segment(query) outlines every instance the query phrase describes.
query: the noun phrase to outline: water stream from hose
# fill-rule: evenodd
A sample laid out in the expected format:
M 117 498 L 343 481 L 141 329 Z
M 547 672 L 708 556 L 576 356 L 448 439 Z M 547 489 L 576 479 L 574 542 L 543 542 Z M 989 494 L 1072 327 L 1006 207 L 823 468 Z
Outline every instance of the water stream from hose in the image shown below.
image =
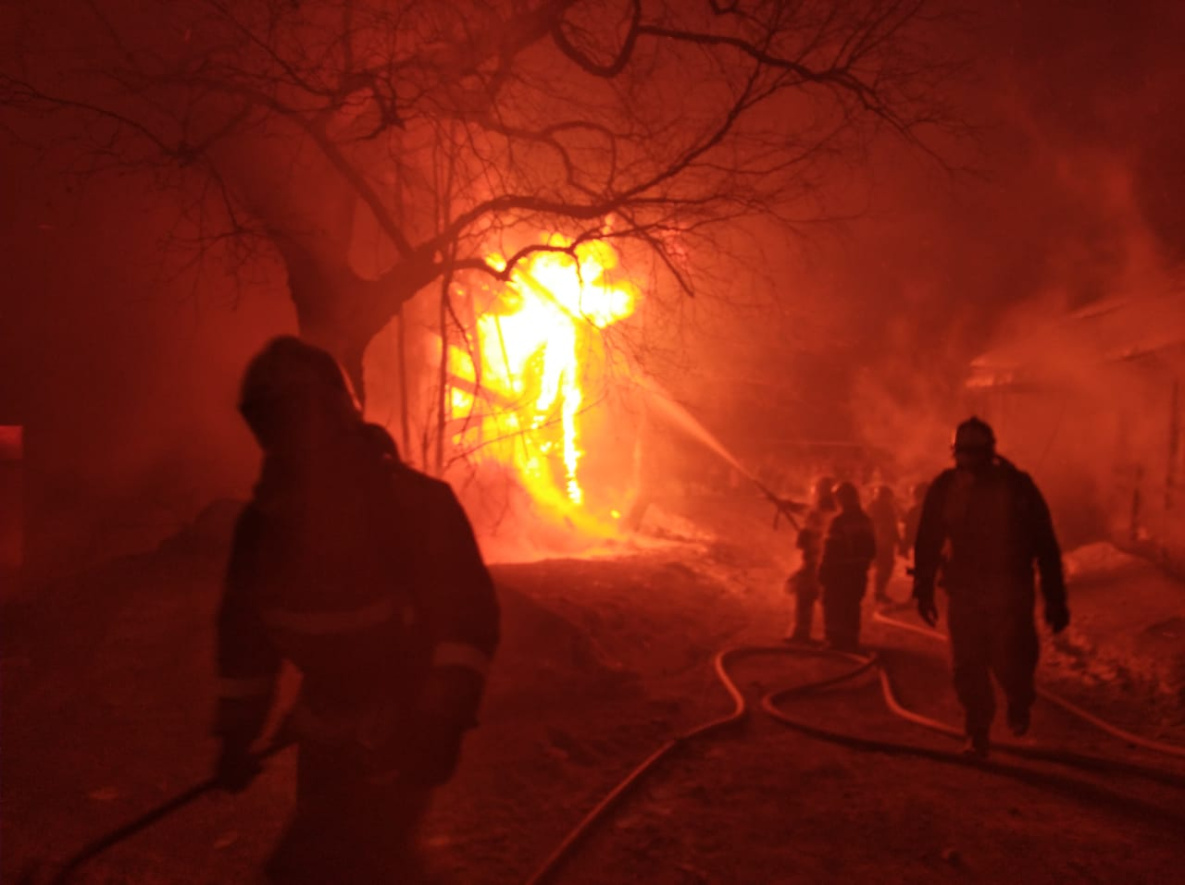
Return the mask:
M 740 463 L 728 448 L 653 378 L 643 375 L 637 381 L 646 396 L 647 405 L 665 420 L 700 443 L 753 482 L 758 483 L 757 477 Z

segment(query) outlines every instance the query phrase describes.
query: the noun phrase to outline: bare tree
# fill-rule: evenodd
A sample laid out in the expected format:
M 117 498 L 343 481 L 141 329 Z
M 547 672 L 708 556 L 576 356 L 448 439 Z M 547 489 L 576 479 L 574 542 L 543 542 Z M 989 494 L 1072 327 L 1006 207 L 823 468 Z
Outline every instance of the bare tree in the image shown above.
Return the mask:
M 789 222 L 822 183 L 835 157 L 849 157 L 886 128 L 926 150 L 926 127 L 950 124 L 936 84 L 948 72 L 932 46 L 941 27 L 927 0 L 176 0 L 165 5 L 134 0 L 25 1 L 14 6 L 11 43 L 0 54 L 0 105 L 6 130 L 21 133 L 31 118 L 95 171 L 125 168 L 153 175 L 167 196 L 185 209 L 195 231 L 194 251 L 266 248 L 282 258 L 302 334 L 332 349 L 362 391 L 362 355 L 369 341 L 398 314 L 403 304 L 434 282 L 475 271 L 504 281 L 519 262 L 539 249 L 573 248 L 590 239 L 612 239 L 644 246 L 681 290 L 692 294 L 697 286 L 687 244 L 717 224 L 756 214 Z M 360 240 L 375 244 L 373 267 L 361 269 L 351 255 Z M 540 231 L 564 231 L 572 244 L 560 247 L 539 240 Z M 506 261 L 492 264 L 487 256 L 499 249 Z

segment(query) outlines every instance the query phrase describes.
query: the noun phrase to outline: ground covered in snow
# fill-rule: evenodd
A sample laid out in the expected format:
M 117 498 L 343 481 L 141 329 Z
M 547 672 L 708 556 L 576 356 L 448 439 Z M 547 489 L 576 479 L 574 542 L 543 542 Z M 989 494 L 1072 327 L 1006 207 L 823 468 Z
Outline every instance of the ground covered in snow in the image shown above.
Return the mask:
M 1033 744 L 1132 764 L 1121 771 L 1079 758 L 1071 764 L 996 756 L 975 768 L 941 757 L 861 751 L 787 729 L 755 710 L 743 727 L 682 746 L 632 793 L 561 869 L 556 881 L 577 883 L 1018 882 L 1166 882 L 1178 879 L 1185 860 L 1185 761 L 1131 748 L 1045 704 L 1035 710 Z M 439 796 L 424 835 L 434 864 L 448 882 L 521 883 L 601 797 L 664 741 L 730 709 L 709 664 L 716 650 L 731 644 L 780 640 L 791 608 L 780 586 L 792 561 L 790 532 L 770 529 L 770 513 L 755 500 L 684 501 L 683 512 L 709 531 L 687 531 L 685 520 L 653 519 L 647 544 L 622 546 L 617 555 L 497 566 L 506 633 L 479 728 L 468 741 L 461 773 Z M 214 530 L 38 589 L 3 611 L 0 822 L 3 826 L 3 882 L 15 882 L 31 862 L 63 859 L 76 847 L 207 775 L 214 747 L 207 734 L 213 699 L 212 624 L 225 545 Z M 1070 555 L 1072 626 L 1064 640 L 1047 644 L 1042 679 L 1076 702 L 1148 737 L 1185 744 L 1181 635 L 1185 590 L 1142 562 L 1100 546 Z M 293 759 L 280 755 L 248 794 L 208 797 L 94 861 L 77 882 L 216 883 L 250 881 L 291 804 Z M 872 678 L 788 703 L 794 718 L 836 731 L 948 753 L 958 744 L 888 714 Z M 948 722 L 959 722 L 940 645 L 924 637 L 870 622 L 865 639 L 880 650 L 906 705 Z M 752 659 L 737 666 L 739 682 L 753 700 L 770 689 L 836 673 L 846 665 L 822 659 L 783 656 Z M 903 577 L 892 592 L 908 594 Z

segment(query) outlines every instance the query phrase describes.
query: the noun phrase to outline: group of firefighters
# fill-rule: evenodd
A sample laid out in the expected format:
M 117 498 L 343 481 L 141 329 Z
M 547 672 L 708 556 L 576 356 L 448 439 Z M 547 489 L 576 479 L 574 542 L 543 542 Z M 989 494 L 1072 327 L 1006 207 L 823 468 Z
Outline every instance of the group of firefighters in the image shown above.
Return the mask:
M 957 427 L 952 447 L 956 467 L 944 471 L 932 482 L 915 485 L 902 532 L 892 491 L 884 485 L 877 490 L 866 513 L 855 485 L 822 477 L 815 485 L 813 499 L 796 538 L 802 564 L 787 582 L 795 601 L 795 614 L 787 642 L 810 643 L 815 604 L 821 597 L 826 645 L 839 652 L 858 652 L 862 600 L 866 594 L 869 570 L 875 565 L 874 598 L 879 605 L 892 601 L 886 592 L 899 554 L 913 557 L 913 597 L 919 616 L 932 628 L 938 621 L 935 586 L 943 586 L 948 596 L 947 616 L 955 690 L 965 713 L 966 753 L 981 758 L 987 756 L 995 702 L 990 678 L 994 675 L 1006 698 L 1008 727 L 1017 737 L 1028 732 L 1039 643 L 1034 623 L 1035 565 L 1044 601 L 1044 620 L 1055 635 L 1070 623 L 1060 552 L 1047 505 L 1031 478 L 997 453 L 992 427 L 974 416 Z
M 220 691 L 215 731 L 222 741 L 215 776 L 228 791 L 243 791 L 261 770 L 255 750 L 276 700 L 281 662 L 291 662 L 303 678 L 298 700 L 280 730 L 298 743 L 296 813 L 265 870 L 270 881 L 288 883 L 422 882 L 414 837 L 432 791 L 454 775 L 465 733 L 475 725 L 488 667 L 499 641 L 499 604 L 468 519 L 448 485 L 405 466 L 385 429 L 364 422 L 340 367 L 328 353 L 290 336 L 272 340 L 247 368 L 239 408 L 264 453 L 261 476 L 236 528 L 217 626 Z M 915 601 L 922 619 L 935 624 L 935 584 L 946 587 L 956 690 L 965 710 L 969 752 L 986 756 L 994 703 L 990 673 L 1000 682 L 1008 701 L 1008 724 L 1017 735 L 1027 730 L 1038 644 L 1033 622 L 1034 562 L 1040 572 L 1047 622 L 1056 633 L 1068 623 L 1059 551 L 1045 503 L 1030 478 L 997 455 L 991 428 L 974 418 L 959 427 L 954 444 L 955 465 L 922 491 L 901 535 L 891 498 L 879 493 L 866 515 L 855 485 L 821 480 L 798 537 L 804 565 L 792 579 L 798 605 L 792 638 L 809 639 L 814 601 L 822 595 L 826 638 L 838 650 L 858 649 L 861 603 L 871 565 L 877 564 L 876 594 L 883 598 L 900 544 L 913 541 Z
M 811 505 L 805 510 L 804 523 L 797 534 L 797 547 L 801 554 L 801 565 L 787 580 L 787 590 L 795 599 L 795 615 L 787 641 L 810 644 L 816 602 L 822 599 L 826 645 L 842 652 L 858 650 L 861 602 L 865 596 L 869 568 L 873 570 L 874 601 L 884 606 L 893 603 L 887 591 L 899 557 L 911 557 L 928 484 L 920 483 L 913 488 L 914 501 L 902 520 L 891 486 L 878 486 L 865 512 L 857 486 L 849 482 L 836 483 L 831 477 L 822 477 L 814 483 Z

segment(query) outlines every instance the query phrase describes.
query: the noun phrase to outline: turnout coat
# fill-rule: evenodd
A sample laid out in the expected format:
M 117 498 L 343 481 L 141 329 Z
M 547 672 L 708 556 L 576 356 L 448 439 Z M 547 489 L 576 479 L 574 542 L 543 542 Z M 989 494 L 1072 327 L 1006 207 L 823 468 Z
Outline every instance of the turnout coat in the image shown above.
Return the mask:
M 421 690 L 433 667 L 461 667 L 483 677 L 499 640 L 499 613 L 493 586 L 466 515 L 449 486 L 388 458 L 383 460 L 361 440 L 330 468 L 299 474 L 267 462 L 255 493 L 238 520 L 217 627 L 220 689 L 215 731 L 227 740 L 250 741 L 260 734 L 273 699 L 281 659 L 290 659 L 304 677 L 292 721 L 300 741 L 338 747 L 361 758 L 371 773 L 399 766 L 403 739 L 415 728 Z

